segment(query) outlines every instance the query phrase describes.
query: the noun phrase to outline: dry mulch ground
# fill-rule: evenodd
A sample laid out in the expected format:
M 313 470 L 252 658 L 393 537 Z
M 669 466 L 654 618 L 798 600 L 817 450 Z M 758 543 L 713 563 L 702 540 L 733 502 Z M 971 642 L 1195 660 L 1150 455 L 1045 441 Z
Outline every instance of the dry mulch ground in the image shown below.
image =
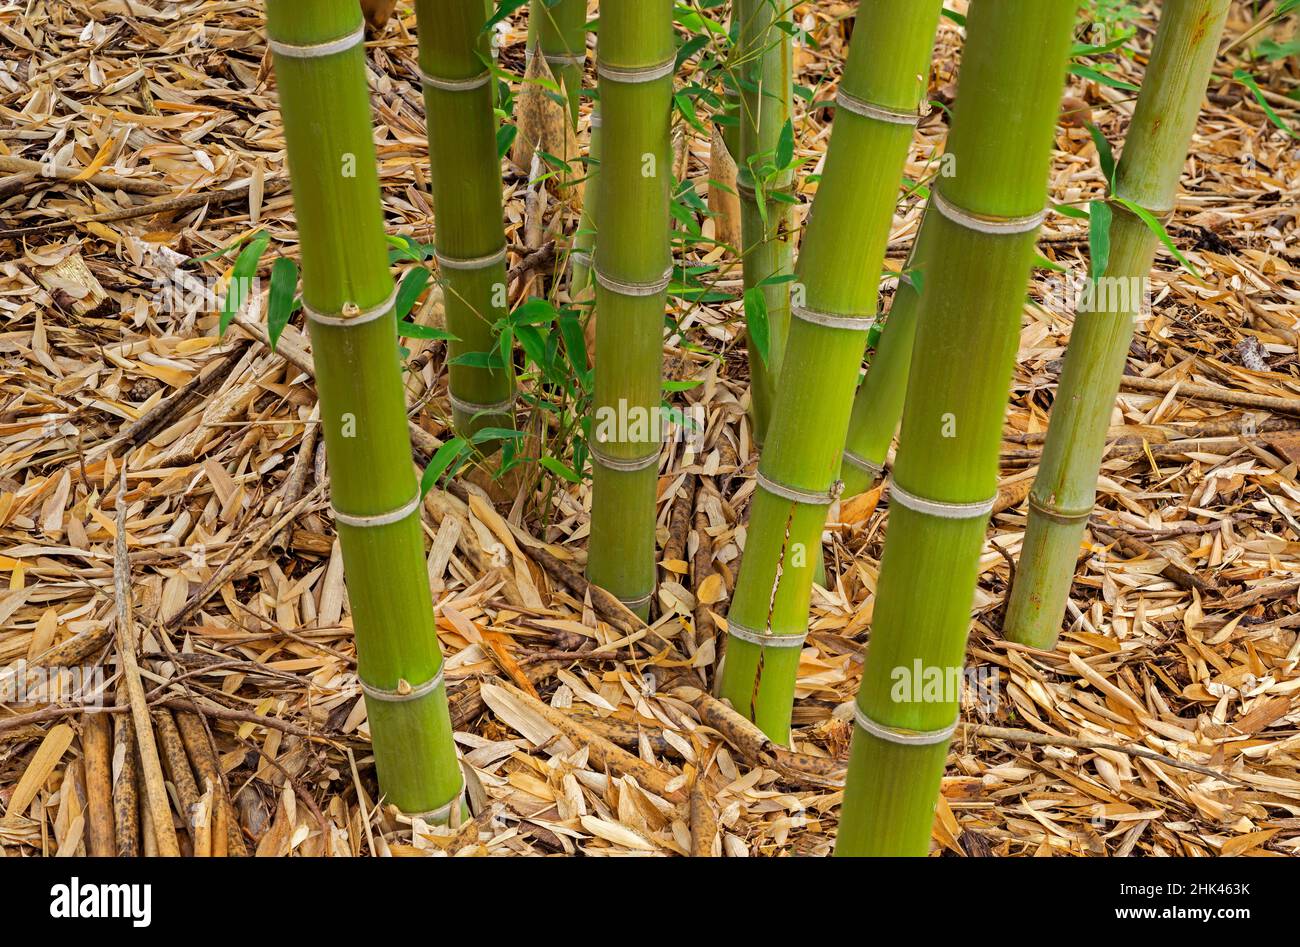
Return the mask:
M 547 499 L 466 477 L 426 501 L 429 565 L 474 820 L 451 833 L 399 819 L 378 799 L 321 451 L 314 451 L 314 391 L 306 336 L 292 325 L 273 354 L 257 298 L 223 340 L 201 292 L 229 274 L 230 257 L 181 266 L 262 226 L 287 256 L 297 251 L 273 82 L 257 4 L 188 1 L 28 0 L 0 7 L 0 680 L 15 681 L 20 665 L 104 666 L 109 704 L 126 704 L 126 680 L 139 681 L 152 710 L 157 754 L 184 851 L 322 854 L 826 854 L 833 843 L 851 715 L 887 519 L 878 491 L 842 504 L 826 536 L 831 587 L 814 591 L 811 635 L 802 658 L 792 750 L 773 748 L 687 682 L 712 680 L 737 569 L 756 459 L 748 429 L 738 269 L 713 278 L 732 303 L 683 305 L 665 356 L 670 375 L 703 383 L 674 397 L 707 410 L 705 445 L 666 450 L 660 482 L 663 580 L 653 627 L 629 619 L 581 581 L 588 488 L 571 486 Z M 1094 519 L 1060 648 L 1050 655 L 1006 644 L 997 633 L 1071 315 L 1054 307 L 1045 270 L 1026 312 L 1004 450 L 1003 495 L 983 561 L 968 662 L 997 683 L 993 701 L 973 692 L 953 745 L 933 839 L 942 854 L 1300 854 L 1300 388 L 1296 203 L 1300 151 L 1231 77 L 1240 48 L 1221 61 L 1186 169 L 1172 236 L 1206 278 L 1202 286 L 1161 259 L 1152 310 L 1134 342 Z M 107 782 L 130 766 L 128 714 L 0 706 L 0 855 L 79 854 L 93 849 Z M 379 154 L 390 231 L 432 241 L 423 120 L 409 10 L 369 44 Z M 1133 105 L 1128 92 L 1072 78 L 1051 189 L 1060 203 L 1098 197 L 1104 184 L 1083 112 L 1119 143 Z M 506 169 L 514 300 L 547 290 L 555 264 L 525 268 L 523 258 L 575 226 L 575 209 Z M 448 436 L 442 344 L 413 341 L 409 388 L 419 451 Z M 844 53 L 844 2 L 799 7 L 820 48 L 798 51 L 800 80 L 826 98 Z M 1052 215 L 1040 250 L 1075 272 L 1086 267 L 1086 224 Z M 708 191 L 710 141 L 684 126 L 677 157 L 702 196 Z M 960 31 L 943 21 L 932 96 L 952 97 Z M 797 138 L 812 171 L 827 142 L 827 111 L 800 107 Z M 939 110 L 919 131 L 908 177 L 925 178 L 944 142 Z M 891 265 L 900 266 L 919 220 L 920 200 L 907 197 L 896 216 Z M 140 639 L 138 670 L 120 659 L 116 639 L 128 597 Z M 519 22 L 501 35 L 503 66 L 522 73 L 524 30 Z M 1264 69 L 1265 88 L 1295 88 L 1294 62 Z M 154 850 L 147 779 L 140 782 L 144 851 Z M 1115 75 L 1137 82 L 1145 56 L 1116 60 Z M 1281 117 L 1300 124 L 1296 102 L 1268 93 Z M 419 305 L 420 322 L 441 318 L 436 290 Z M 1251 26 L 1245 4 L 1229 20 L 1230 38 Z M 1132 45 L 1149 50 L 1154 20 L 1146 17 Z M 179 285 L 180 305 L 159 305 Z

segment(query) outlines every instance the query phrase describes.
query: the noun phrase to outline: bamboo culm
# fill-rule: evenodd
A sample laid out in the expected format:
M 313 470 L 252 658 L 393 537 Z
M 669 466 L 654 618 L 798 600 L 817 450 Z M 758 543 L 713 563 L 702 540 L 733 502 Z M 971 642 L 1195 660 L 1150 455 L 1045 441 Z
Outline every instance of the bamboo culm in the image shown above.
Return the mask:
M 793 93 L 793 46 L 789 27 L 793 7 L 785 0 L 738 0 L 735 5 L 738 34 L 733 77 L 740 89 L 740 123 L 737 184 L 741 205 L 743 279 L 750 329 L 747 340 L 755 437 L 760 446 L 766 435 L 790 323 L 790 275 L 793 271 L 793 235 L 790 228 L 792 169 L 774 167 L 781 132 L 791 118 Z M 760 318 L 766 325 L 766 345 L 761 344 L 753 323 Z
M 885 472 L 888 453 L 902 416 L 915 334 L 916 313 L 919 303 L 918 284 L 923 285 L 923 275 L 916 267 L 933 232 L 933 227 L 926 227 L 929 211 L 928 205 L 912 253 L 900 280 L 882 332 L 870 361 L 867 373 L 855 396 L 841 472 L 845 497 L 852 497 L 869 489 Z
M 664 318 L 671 263 L 669 224 L 671 99 L 676 56 L 672 0 L 602 0 L 598 56 L 602 133 L 597 203 L 600 231 L 595 253 L 597 324 L 594 405 L 590 441 L 594 471 L 587 577 L 643 617 L 648 616 L 655 580 L 655 524 L 657 473 L 660 451 L 661 370 Z
M 420 66 L 425 101 L 438 265 L 443 286 L 447 329 L 454 338 L 449 344 L 451 404 L 457 433 L 470 438 L 483 429 L 514 427 L 514 370 L 498 349 L 496 326 L 508 310 L 506 242 L 503 223 L 501 162 L 498 157 L 489 46 L 482 0 L 416 0 Z
M 799 656 L 807 628 L 810 593 L 828 508 L 839 492 L 837 480 L 853 396 L 869 331 L 875 320 L 881 268 L 906 156 L 917 121 L 941 4 L 935 0 L 865 0 L 859 5 L 851 50 L 840 87 L 831 143 L 799 259 L 797 280 L 793 283 L 790 331 L 777 388 L 776 407 L 762 454 L 739 579 L 728 618 L 729 634 L 718 693 L 778 743 L 787 744 Z
M 532 0 L 529 15 L 530 32 L 556 80 L 562 85 L 567 99 L 571 123 L 577 128 L 586 54 L 586 0 Z
M 406 813 L 442 822 L 459 816 L 463 781 L 451 735 L 442 657 L 436 633 L 419 512 L 419 487 L 413 467 L 393 308 L 394 286 L 388 263 L 365 69 L 362 15 L 356 0 L 267 0 L 267 25 L 274 61 L 301 251 L 303 309 L 308 314 L 336 524 L 343 556 L 356 640 L 358 665 L 381 789 L 387 801 Z
M 918 265 L 924 274 L 905 409 L 890 491 L 890 517 L 862 683 L 855 706 L 855 724 L 836 852 L 841 855 L 924 855 L 928 851 L 934 811 L 949 741 L 957 723 L 964 652 L 985 530 L 996 492 L 1001 436 L 1035 242 L 1045 205 L 1052 146 L 1077 3 L 1073 0 L 1004 0 L 971 4 L 949 147 L 955 174 L 936 181 L 928 222 L 934 232 Z
M 1056 646 L 1084 534 L 1096 500 L 1096 484 L 1110 420 L 1137 318 L 1142 314 L 1159 239 L 1145 221 L 1119 201 L 1112 201 L 1109 259 L 1100 280 L 1089 277 L 1089 292 L 1083 293 L 1065 359 L 1040 466 L 1029 499 L 1029 522 L 1004 624 L 1007 639 L 1047 650 Z M 1179 180 L 1229 8 L 1229 0 L 1165 0 L 1155 44 L 1116 175 L 1115 198 L 1133 203 L 1158 219 L 1172 215 Z

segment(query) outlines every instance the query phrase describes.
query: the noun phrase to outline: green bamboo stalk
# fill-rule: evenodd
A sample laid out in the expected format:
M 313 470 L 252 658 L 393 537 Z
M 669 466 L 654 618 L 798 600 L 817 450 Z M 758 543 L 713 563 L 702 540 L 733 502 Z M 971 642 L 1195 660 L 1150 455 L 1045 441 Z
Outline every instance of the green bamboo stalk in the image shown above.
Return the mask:
M 571 124 L 576 128 L 578 122 L 584 69 L 586 58 L 586 0 L 531 0 L 529 23 L 531 36 L 530 49 L 539 49 L 557 81 L 563 85 L 569 107 Z
M 387 800 L 407 813 L 445 821 L 455 808 L 464 786 L 453 743 L 419 515 L 419 487 L 413 469 L 393 307 L 395 293 L 388 263 L 364 62 L 362 14 L 356 0 L 267 0 L 267 28 L 272 47 L 301 249 L 303 304 L 308 314 L 336 522 L 343 554 L 362 681 L 380 784 Z
M 590 130 L 586 168 L 585 194 L 571 256 L 570 299 L 575 302 L 590 302 L 592 290 L 592 264 L 598 224 L 597 200 L 599 195 L 599 180 L 602 126 L 600 109 L 598 103 L 593 109 L 590 116 Z
M 737 188 L 740 197 L 743 256 L 743 285 L 747 294 L 756 289 L 763 295 L 767 327 L 766 354 L 751 329 L 747 341 L 755 438 L 761 446 L 769 425 L 790 320 L 790 283 L 779 279 L 793 273 L 793 235 L 790 228 L 791 206 L 788 200 L 794 171 L 773 166 L 782 130 L 792 117 L 793 81 L 793 47 L 791 33 L 777 24 L 792 24 L 792 7 L 788 0 L 737 0 L 738 40 L 735 58 L 736 78 L 741 94 Z M 763 173 L 769 167 L 776 173 Z
M 956 174 L 939 180 L 932 196 L 933 247 L 922 262 L 924 277 L 902 432 L 891 485 L 890 522 L 877 593 L 871 638 L 856 706 L 856 721 L 836 852 L 842 855 L 924 855 L 928 850 L 933 814 L 949 741 L 959 710 L 960 678 L 981 549 L 997 483 L 999 450 L 1025 295 L 1046 194 L 1051 153 L 1077 0 L 980 0 L 971 6 L 949 147 Z
M 455 338 L 450 344 L 450 389 L 456 432 L 469 438 L 484 427 L 509 428 L 514 426 L 514 371 L 498 348 L 494 325 L 507 314 L 506 242 L 503 225 L 502 179 L 497 147 L 489 48 L 482 0 L 415 0 L 419 33 L 419 62 L 423 80 L 436 232 L 437 257 L 444 288 L 447 329 Z
M 1082 539 L 1096 500 L 1096 483 L 1110 419 L 1137 318 L 1141 312 L 1160 239 L 1140 217 L 1117 200 L 1112 202 L 1109 260 L 1101 280 L 1090 280 L 1072 331 L 1039 470 L 1029 498 L 1030 516 L 1003 630 L 1009 640 L 1049 650 L 1056 645 Z M 1135 204 L 1157 219 L 1173 214 L 1177 188 L 1229 7 L 1229 0 L 1166 0 L 1154 48 L 1116 175 L 1115 198 Z
M 905 158 L 916 124 L 941 4 L 936 0 L 863 0 L 858 9 L 853 44 L 841 83 L 832 139 L 798 264 L 798 277 L 792 292 L 792 321 L 777 391 L 776 406 L 762 458 L 741 569 L 728 620 L 730 635 L 719 685 L 719 693 L 778 743 L 787 743 L 797 667 L 807 624 L 811 585 L 829 505 L 834 497 L 848 420 L 868 332 L 876 315 L 879 279 Z
M 916 314 L 921 296 L 910 273 L 918 271 L 919 264 L 934 229 L 925 225 L 930 211 L 928 205 L 911 255 L 901 278 L 883 330 L 869 364 L 867 374 L 855 395 L 841 472 L 845 496 L 852 497 L 870 488 L 884 473 L 888 453 L 902 416 L 915 334 Z
M 675 50 L 671 0 L 603 0 L 598 55 L 599 85 L 603 130 L 598 202 L 600 233 L 596 246 L 596 302 L 598 311 L 592 449 L 594 474 L 588 578 L 647 617 L 655 581 L 655 503 L 660 440 L 661 364 L 664 314 L 671 259 L 669 238 L 670 126 Z

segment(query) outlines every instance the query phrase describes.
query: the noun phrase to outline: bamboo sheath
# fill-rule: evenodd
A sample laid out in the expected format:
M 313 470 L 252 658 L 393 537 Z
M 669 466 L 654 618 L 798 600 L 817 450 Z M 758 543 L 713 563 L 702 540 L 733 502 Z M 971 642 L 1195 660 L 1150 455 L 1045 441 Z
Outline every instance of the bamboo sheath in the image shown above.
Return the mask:
M 363 53 L 361 14 L 355 0 L 267 0 L 267 26 L 274 58 L 301 248 L 303 306 L 309 318 L 322 425 L 328 456 L 332 502 L 344 559 L 362 683 L 381 788 L 388 802 L 408 813 L 445 821 L 462 793 L 462 779 L 452 739 L 419 517 L 419 491 L 412 467 L 393 307 L 394 287 L 388 265 Z
M 1029 521 L 1004 625 L 1007 639 L 1047 650 L 1056 646 L 1081 544 L 1096 498 L 1096 481 L 1105 447 L 1107 430 L 1137 319 L 1140 315 L 1159 240 L 1142 219 L 1119 203 L 1113 203 L 1109 259 L 1101 280 L 1093 282 L 1075 319 L 1038 473 L 1029 498 Z M 1178 184 L 1229 8 L 1229 0 L 1167 0 L 1128 136 L 1117 171 L 1115 193 L 1161 219 L 1173 213 Z
M 799 259 L 789 336 L 777 390 L 776 407 L 762 455 L 740 575 L 728 618 L 729 638 L 718 693 L 778 743 L 787 744 L 797 668 L 807 626 L 810 592 L 828 508 L 839 492 L 837 476 L 866 337 L 875 317 L 880 273 L 906 155 L 917 120 L 941 4 L 927 0 L 863 0 L 858 9 L 853 44 L 841 83 L 831 143 Z
M 925 271 L 903 425 L 891 485 L 890 519 L 863 679 L 855 707 L 855 727 L 836 852 L 842 855 L 924 855 L 928 849 L 934 809 L 950 737 L 958 720 L 961 674 L 972 599 L 988 516 L 995 500 L 1002 429 L 1036 235 L 1043 216 L 1053 139 L 1077 3 L 1073 0 L 1004 0 L 972 4 L 949 145 L 956 173 L 939 181 L 931 197 L 932 240 L 920 265 Z M 925 679 L 937 672 L 941 687 L 911 687 L 913 669 L 919 666 Z
M 660 441 L 661 357 L 666 294 L 671 268 L 669 236 L 670 114 L 675 55 L 671 0 L 603 0 L 597 65 L 598 69 L 603 131 L 598 203 L 601 227 L 595 255 L 596 303 L 598 309 L 593 428 L 589 442 L 593 456 L 594 475 L 588 578 L 646 618 L 655 582 L 655 504 Z
M 743 284 L 747 292 L 761 286 L 768 329 L 767 352 L 764 356 L 751 330 L 747 337 L 755 438 L 761 445 L 769 425 L 790 319 L 790 282 L 776 281 L 793 273 L 793 235 L 790 228 L 791 205 L 787 198 L 794 178 L 792 169 L 779 170 L 771 180 L 755 181 L 755 169 L 773 161 L 783 127 L 791 119 L 793 92 L 793 46 L 790 32 L 777 25 L 791 23 L 792 7 L 786 0 L 735 0 L 738 37 L 733 76 L 740 88 L 740 123 L 737 184 L 741 205 Z M 773 199 L 773 193 L 786 194 L 787 200 Z
M 578 121 L 584 68 L 586 60 L 586 0 L 532 0 L 529 15 L 529 27 L 537 46 L 557 81 L 563 86 L 568 104 L 571 122 L 576 129 Z
M 514 427 L 514 371 L 498 350 L 495 326 L 508 312 L 506 241 L 504 234 L 501 167 L 497 149 L 493 91 L 483 3 L 478 0 L 416 0 L 419 29 L 419 61 L 425 100 L 438 264 L 444 288 L 447 328 L 455 338 L 449 344 L 451 404 L 457 433 L 467 437 L 484 428 Z

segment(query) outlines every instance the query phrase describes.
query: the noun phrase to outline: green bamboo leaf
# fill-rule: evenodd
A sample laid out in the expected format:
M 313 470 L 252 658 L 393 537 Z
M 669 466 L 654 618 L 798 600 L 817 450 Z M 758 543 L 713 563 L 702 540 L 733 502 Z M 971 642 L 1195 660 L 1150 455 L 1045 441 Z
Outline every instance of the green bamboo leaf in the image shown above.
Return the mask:
M 517 126 L 510 124 L 500 126 L 496 134 L 498 158 L 502 159 L 509 153 L 518 132 Z
M 550 457 L 543 457 L 538 462 L 541 466 L 567 481 L 577 484 L 582 482 L 582 477 L 572 468 L 564 464 L 556 458 Z
M 1089 235 L 1090 257 L 1090 272 L 1093 281 L 1104 275 L 1108 267 L 1111 247 L 1110 238 L 1110 231 L 1113 214 L 1109 205 L 1104 201 L 1093 201 L 1090 205 L 1090 226 Z
M 791 120 L 787 119 L 781 129 L 776 146 L 775 159 L 775 165 L 778 170 L 785 170 L 793 166 L 795 142 L 793 125 Z
M 1236 69 L 1232 76 L 1248 88 L 1261 108 L 1272 123 L 1292 138 L 1300 139 L 1300 135 L 1291 128 L 1273 109 L 1267 101 L 1255 78 L 1243 69 Z
M 1108 192 L 1114 189 L 1117 165 L 1111 144 L 1102 131 L 1094 124 L 1090 122 L 1086 126 L 1096 146 L 1099 157 L 1099 161 L 1107 183 Z
M 421 480 L 421 497 L 423 498 L 438 481 L 441 476 L 468 450 L 469 445 L 465 438 L 455 437 L 446 442 L 437 450 L 423 473 Z
M 493 15 L 488 19 L 482 28 L 482 32 L 489 31 L 528 3 L 528 0 L 500 0 Z
M 571 370 L 579 378 L 579 383 L 585 391 L 589 389 L 591 372 L 588 366 L 588 353 L 581 325 L 577 317 L 571 314 L 561 315 L 558 325 L 565 345 L 566 356 Z
M 246 234 L 228 245 L 217 249 L 201 256 L 192 258 L 187 262 L 194 264 L 211 261 L 224 256 L 245 243 L 250 235 Z
M 744 292 L 744 305 L 746 322 L 750 337 L 766 368 L 769 363 L 770 341 L 770 325 L 765 296 L 760 287 L 753 287 Z
M 262 232 L 241 251 L 234 264 L 219 323 L 219 333 L 223 335 L 236 314 L 246 303 L 252 288 L 251 284 L 261 258 L 269 243 L 269 234 Z
M 423 267 L 412 268 L 403 278 L 396 299 L 394 310 L 395 317 L 399 322 L 405 319 L 411 312 L 415 303 L 428 285 L 431 275 L 429 271 Z
M 1140 92 L 1140 87 L 1131 83 L 1114 78 L 1099 70 L 1091 67 L 1076 63 L 1070 67 L 1069 72 L 1073 75 L 1094 81 L 1101 85 L 1132 92 Z
M 669 392 L 679 392 L 693 389 L 703 384 L 703 379 L 688 379 L 679 381 L 664 381 L 662 385 L 662 390 Z
M 274 261 L 271 272 L 268 305 L 268 335 L 271 349 L 275 352 L 278 341 L 297 306 L 296 293 L 299 277 L 298 265 L 289 257 L 280 257 Z
M 1161 222 L 1148 211 L 1133 201 L 1120 197 L 1113 197 L 1113 201 L 1121 205 L 1140 218 L 1180 263 L 1192 274 L 1198 279 L 1203 279 L 1200 273 L 1192 263 L 1187 259 L 1177 247 Z
M 1053 211 L 1066 217 L 1074 219 L 1085 220 L 1089 219 L 1089 213 L 1083 209 L 1064 204 L 1053 203 L 1052 206 Z
M 404 338 L 410 338 L 434 341 L 461 341 L 458 337 L 445 330 L 434 327 L 421 325 L 410 321 L 400 321 L 398 325 L 398 336 Z

